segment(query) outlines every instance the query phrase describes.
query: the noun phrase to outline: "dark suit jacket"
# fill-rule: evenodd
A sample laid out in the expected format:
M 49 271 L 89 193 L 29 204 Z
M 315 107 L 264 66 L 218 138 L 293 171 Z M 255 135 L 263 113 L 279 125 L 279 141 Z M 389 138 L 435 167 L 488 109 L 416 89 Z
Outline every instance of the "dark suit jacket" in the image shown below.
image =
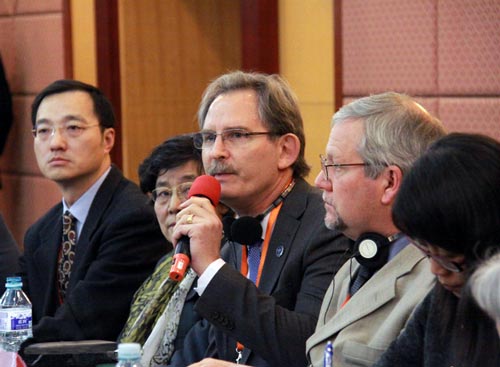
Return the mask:
M 233 361 L 238 357 L 235 350 L 237 340 L 245 345 L 242 363 L 254 366 L 306 366 L 305 342 L 314 331 L 323 296 L 333 276 L 348 257 L 349 245 L 348 240 L 337 232 L 329 230 L 324 226 L 324 208 L 320 193 L 302 180 L 298 180 L 294 188 L 283 203 L 270 242 L 258 289 L 235 268 L 239 269 L 241 260 L 241 245 L 232 243 L 228 244 L 222 249 L 223 257 L 228 263 L 219 270 L 197 302 L 194 309 L 211 323 L 208 347 L 202 331 L 198 337 L 196 326 L 186 337 L 184 349 L 181 353 L 175 353 L 171 363 L 175 366 L 185 366 L 204 357 L 212 357 Z M 199 355 L 201 346 L 206 347 L 203 355 Z
M 25 278 L 23 283 L 25 290 L 33 304 L 33 333 L 36 342 L 48 341 L 97 339 L 116 340 L 127 318 L 132 297 L 135 291 L 152 271 L 159 258 L 169 250 L 166 240 L 161 233 L 152 207 L 136 185 L 125 178 L 114 165 L 96 194 L 78 240 L 65 302 L 59 306 L 56 274 L 58 254 L 62 235 L 62 202 L 56 205 L 26 232 L 24 245 L 25 249 L 21 261 L 21 268 Z
M 18 258 L 19 260 L 20 252 L 18 246 L 6 224 L 5 224 L 3 216 L 0 213 L 0 293 L 3 294 L 5 287 L 5 283 L 6 277 L 16 275 L 19 271 Z

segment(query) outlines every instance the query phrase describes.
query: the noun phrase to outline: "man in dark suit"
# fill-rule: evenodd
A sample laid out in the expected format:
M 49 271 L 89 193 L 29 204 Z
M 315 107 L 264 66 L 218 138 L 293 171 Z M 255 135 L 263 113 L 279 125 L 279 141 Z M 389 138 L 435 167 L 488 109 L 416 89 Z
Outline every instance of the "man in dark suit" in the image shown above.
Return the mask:
M 115 143 L 114 114 L 109 100 L 95 87 L 74 80 L 59 80 L 46 87 L 35 99 L 32 106 L 32 118 L 35 152 L 38 164 L 43 175 L 57 184 L 62 191 L 62 202 L 52 208 L 27 231 L 21 261 L 25 289 L 33 305 L 33 341 L 63 341 L 93 339 L 115 340 L 126 320 L 133 294 L 153 269 L 159 258 L 167 252 L 169 246 L 160 230 L 152 207 L 136 185 L 125 178 L 119 170 L 111 164 L 110 151 Z M 68 238 L 63 237 L 63 213 L 65 214 L 64 225 Z
M 309 171 L 304 156 L 305 142 L 302 119 L 296 100 L 287 83 L 279 77 L 253 73 L 234 72 L 218 77 L 205 91 L 198 114 L 201 131 L 195 138 L 195 145 L 201 148 L 205 170 L 221 183 L 221 201 L 235 211 L 239 218 L 224 233 L 231 232 L 233 239 L 223 248 L 221 259 L 219 245 L 222 234 L 222 225 L 209 201 L 200 197 L 193 197 L 181 205 L 173 237 L 177 241 L 182 235 L 189 236 L 193 270 L 200 276 L 196 289 L 200 296 L 194 309 L 211 324 L 208 340 L 194 328 L 186 338 L 183 352 L 174 353 L 171 366 L 184 366 L 208 357 L 258 366 L 304 366 L 306 362 L 304 351 L 306 339 L 313 333 L 323 296 L 333 275 L 347 258 L 348 241 L 337 232 L 327 230 L 322 219 L 324 212 L 320 194 L 303 179 Z

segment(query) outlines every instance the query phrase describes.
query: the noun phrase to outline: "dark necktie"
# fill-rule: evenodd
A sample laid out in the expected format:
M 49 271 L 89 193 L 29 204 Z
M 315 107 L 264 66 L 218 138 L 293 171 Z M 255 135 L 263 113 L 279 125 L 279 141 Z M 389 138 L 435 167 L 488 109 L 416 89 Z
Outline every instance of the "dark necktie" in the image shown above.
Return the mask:
M 261 249 L 262 241 L 260 240 L 252 245 L 248 246 L 248 261 L 249 279 L 255 284 L 256 284 L 259 267 L 260 263 L 261 255 Z
M 353 296 L 365 283 L 373 274 L 375 272 L 366 266 L 360 265 L 357 275 L 352 284 L 350 290 L 350 295 Z
M 63 216 L 63 226 L 62 241 L 58 264 L 58 280 L 61 299 L 64 301 L 69 280 L 71 272 L 71 268 L 74 260 L 76 243 L 76 220 L 70 212 L 66 211 Z

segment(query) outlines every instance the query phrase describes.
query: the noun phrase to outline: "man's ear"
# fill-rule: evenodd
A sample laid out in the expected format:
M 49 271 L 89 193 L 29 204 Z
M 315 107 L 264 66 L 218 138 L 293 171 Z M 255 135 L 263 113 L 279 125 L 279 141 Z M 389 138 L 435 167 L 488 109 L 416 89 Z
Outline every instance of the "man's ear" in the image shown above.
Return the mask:
M 395 165 L 388 165 L 384 170 L 381 175 L 383 179 L 382 181 L 383 187 L 383 194 L 381 200 L 382 204 L 387 205 L 392 205 L 395 199 L 401 185 L 403 177 L 403 174 L 401 168 Z
M 110 152 L 114 145 L 115 139 L 115 132 L 114 128 L 105 128 L 103 132 L 103 145 L 106 153 Z
M 280 149 L 278 153 L 279 155 L 278 168 L 282 170 L 292 166 L 298 158 L 300 151 L 300 141 L 296 135 L 291 133 L 289 133 L 279 137 L 279 147 Z

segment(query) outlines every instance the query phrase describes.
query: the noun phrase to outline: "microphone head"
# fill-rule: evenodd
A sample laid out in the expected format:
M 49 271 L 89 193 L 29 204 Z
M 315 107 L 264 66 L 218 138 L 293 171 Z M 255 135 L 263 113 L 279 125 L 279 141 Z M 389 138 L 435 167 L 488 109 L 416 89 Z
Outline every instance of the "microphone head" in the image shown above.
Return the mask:
M 247 216 L 237 218 L 231 226 L 231 239 L 241 244 L 247 245 L 251 245 L 255 243 L 261 239 L 262 233 L 262 228 L 259 220 L 253 217 Z
M 221 186 L 219 182 L 212 176 L 206 175 L 201 175 L 196 178 L 193 183 L 188 193 L 188 197 L 197 196 L 204 197 L 208 198 L 211 202 L 213 206 L 217 206 L 219 202 L 220 197 L 221 193 Z

